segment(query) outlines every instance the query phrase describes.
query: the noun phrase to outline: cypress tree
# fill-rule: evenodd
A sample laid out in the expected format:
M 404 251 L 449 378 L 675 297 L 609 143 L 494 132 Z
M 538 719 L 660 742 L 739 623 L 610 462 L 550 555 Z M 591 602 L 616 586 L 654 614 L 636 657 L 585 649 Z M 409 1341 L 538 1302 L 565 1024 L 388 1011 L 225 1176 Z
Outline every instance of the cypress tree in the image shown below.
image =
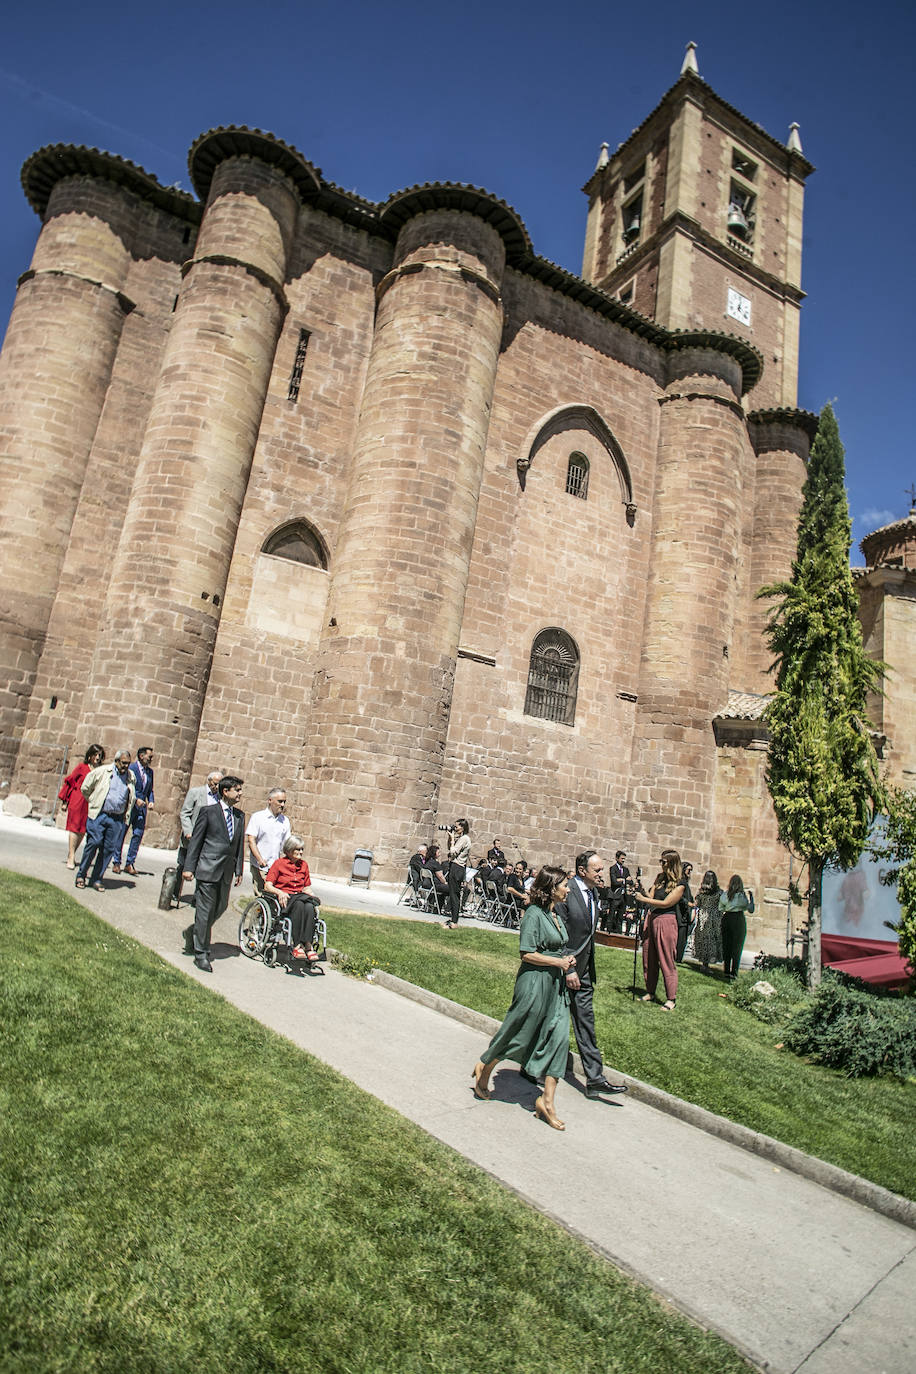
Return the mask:
M 879 690 L 884 667 L 866 655 L 857 614 L 858 601 L 849 566 L 851 529 L 844 483 L 844 453 L 833 411 L 829 404 L 822 411 L 811 452 L 798 525 L 797 550 L 789 581 L 764 586 L 757 595 L 776 600 L 767 624 L 768 643 L 775 655 L 776 692 L 765 713 L 770 739 L 766 779 L 777 820 L 780 840 L 808 865 L 808 986 L 819 984 L 821 967 L 821 891 L 824 866 L 832 862 L 845 869 L 855 865 L 866 843 L 874 812 L 882 806 L 884 795 L 866 713 L 867 693 Z

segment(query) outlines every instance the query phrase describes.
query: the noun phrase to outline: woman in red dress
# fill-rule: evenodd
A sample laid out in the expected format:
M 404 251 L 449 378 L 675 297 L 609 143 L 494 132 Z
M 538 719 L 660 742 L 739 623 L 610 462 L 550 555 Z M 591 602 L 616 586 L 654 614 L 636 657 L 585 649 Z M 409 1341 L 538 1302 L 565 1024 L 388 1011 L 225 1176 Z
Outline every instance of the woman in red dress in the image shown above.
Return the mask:
M 76 854 L 85 835 L 88 811 L 88 802 L 81 792 L 82 784 L 87 775 L 104 761 L 105 751 L 101 745 L 94 744 L 86 751 L 83 761 L 78 764 L 64 780 L 58 796 L 67 811 L 66 829 L 68 833 L 68 851 L 67 868 L 73 870 L 76 866 Z

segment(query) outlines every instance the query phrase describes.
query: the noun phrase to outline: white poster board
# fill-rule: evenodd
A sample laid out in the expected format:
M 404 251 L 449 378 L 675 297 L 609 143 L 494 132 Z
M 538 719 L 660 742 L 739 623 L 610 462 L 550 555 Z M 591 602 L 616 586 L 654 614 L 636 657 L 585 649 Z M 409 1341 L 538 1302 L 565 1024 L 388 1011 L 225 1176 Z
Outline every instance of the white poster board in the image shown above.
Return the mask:
M 822 889 L 822 929 L 825 934 L 853 938 L 887 942 L 896 946 L 897 938 L 894 932 L 885 925 L 885 921 L 899 922 L 901 913 L 896 894 L 896 885 L 887 886 L 880 882 L 880 876 L 892 867 L 888 860 L 876 860 L 866 849 L 855 867 L 846 872 L 830 869 L 824 871 Z M 878 818 L 869 837 L 874 840 L 883 835 L 884 819 Z

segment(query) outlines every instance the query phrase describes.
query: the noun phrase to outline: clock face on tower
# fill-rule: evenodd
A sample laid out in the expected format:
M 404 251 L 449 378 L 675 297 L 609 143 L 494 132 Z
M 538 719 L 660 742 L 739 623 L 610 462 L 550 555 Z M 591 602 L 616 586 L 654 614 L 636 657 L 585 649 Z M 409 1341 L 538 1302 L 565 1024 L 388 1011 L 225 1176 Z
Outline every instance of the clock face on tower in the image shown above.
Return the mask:
M 749 327 L 751 322 L 751 300 L 734 288 L 728 287 L 726 315 Z

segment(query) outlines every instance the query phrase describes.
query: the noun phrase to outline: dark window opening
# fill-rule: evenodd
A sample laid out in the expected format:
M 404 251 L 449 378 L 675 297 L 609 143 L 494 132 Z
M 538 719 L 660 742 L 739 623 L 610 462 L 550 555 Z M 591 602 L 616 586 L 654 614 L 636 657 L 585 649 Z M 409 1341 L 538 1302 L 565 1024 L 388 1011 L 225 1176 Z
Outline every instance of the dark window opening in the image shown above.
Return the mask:
M 299 521 L 284 526 L 269 537 L 263 546 L 262 552 L 286 559 L 293 562 L 327 570 L 327 560 L 322 544 L 312 530 L 303 522 Z
M 732 160 L 732 169 L 751 182 L 756 176 L 758 168 L 756 164 L 745 154 L 737 149 L 733 149 Z
M 575 643 L 567 633 L 555 626 L 540 632 L 535 638 L 530 657 L 527 689 L 524 710 L 527 715 L 567 725 L 574 724 L 578 685 L 579 655 Z
M 587 459 L 582 453 L 573 453 L 570 457 L 568 465 L 566 484 L 566 493 L 582 499 L 587 499 L 588 490 L 589 464 Z
M 307 329 L 300 329 L 296 352 L 288 388 L 288 400 L 295 402 L 298 398 L 310 334 Z
M 624 242 L 628 245 L 638 239 L 640 234 L 642 213 L 642 193 L 623 207 L 622 213 L 623 233 Z
M 627 194 L 645 177 L 645 158 L 641 164 L 624 177 L 624 193 Z
M 728 233 L 744 243 L 751 243 L 754 237 L 756 196 L 732 180 L 730 190 L 727 223 Z

